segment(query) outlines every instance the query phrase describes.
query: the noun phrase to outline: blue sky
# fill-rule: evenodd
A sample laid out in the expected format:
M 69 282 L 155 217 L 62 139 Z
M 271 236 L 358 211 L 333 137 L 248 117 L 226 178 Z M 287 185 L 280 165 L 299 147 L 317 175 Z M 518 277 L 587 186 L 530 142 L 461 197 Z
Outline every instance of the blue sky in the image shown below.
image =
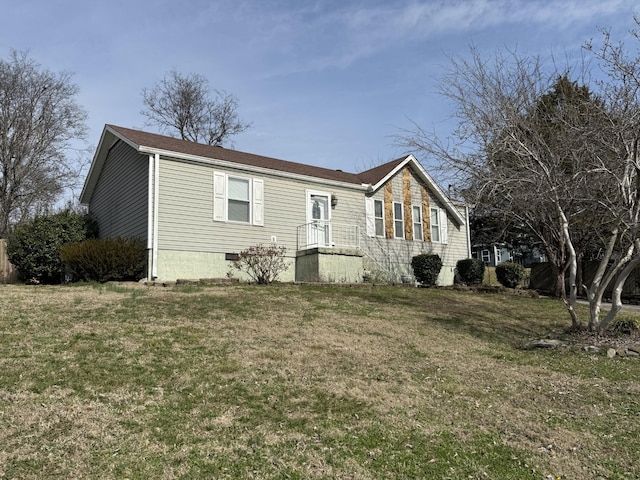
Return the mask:
M 240 99 L 240 118 L 253 124 L 250 130 L 234 138 L 234 149 L 346 171 L 360 171 L 407 153 L 389 137 L 412 125 L 408 119 L 447 135 L 452 106 L 436 93 L 435 83 L 451 57 L 467 56 L 472 43 L 484 55 L 515 48 L 522 54 L 576 60 L 586 39 L 601 39 L 598 28 L 610 29 L 619 40 L 634 26 L 633 13 L 640 13 L 637 0 L 317 0 L 180 0 L 112 0 L 106 3 L 83 0 L 0 0 L 0 57 L 7 59 L 11 49 L 29 50 L 31 57 L 52 71 L 71 71 L 81 91 L 77 101 L 89 112 L 89 143 L 96 146 L 105 123 L 148 130 L 140 113 L 142 88 L 154 86 L 170 69 L 207 76 L 212 87 L 232 93 Z M 418 158 L 427 165 L 430 159 Z

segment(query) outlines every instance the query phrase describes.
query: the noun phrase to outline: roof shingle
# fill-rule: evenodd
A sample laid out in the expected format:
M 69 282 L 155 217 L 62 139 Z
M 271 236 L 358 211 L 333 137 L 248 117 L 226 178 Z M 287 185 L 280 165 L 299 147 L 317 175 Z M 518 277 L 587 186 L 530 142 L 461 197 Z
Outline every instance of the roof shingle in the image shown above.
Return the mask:
M 138 147 L 145 147 L 188 155 L 231 162 L 240 164 L 313 177 L 329 180 L 354 184 L 375 184 L 389 173 L 407 157 L 400 158 L 360 173 L 352 173 L 319 167 L 257 155 L 216 146 L 201 144 L 176 138 L 113 125 L 106 126 Z

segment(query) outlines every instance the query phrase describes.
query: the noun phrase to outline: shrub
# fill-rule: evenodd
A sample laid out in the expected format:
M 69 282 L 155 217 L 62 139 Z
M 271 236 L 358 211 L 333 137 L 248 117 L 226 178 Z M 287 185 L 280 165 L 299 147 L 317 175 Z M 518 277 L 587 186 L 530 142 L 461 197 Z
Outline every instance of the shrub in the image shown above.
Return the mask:
M 17 269 L 21 278 L 25 281 L 32 283 L 60 283 L 64 273 L 64 265 L 59 253 L 60 246 L 68 243 L 80 241 L 97 234 L 96 224 L 87 215 L 68 210 L 56 214 L 36 217 L 33 221 L 18 226 L 7 238 L 7 253 L 9 260 Z
M 438 254 L 421 254 L 413 257 L 411 263 L 416 280 L 426 286 L 431 286 L 435 285 L 442 266 L 442 262 Z
M 631 317 L 617 317 L 612 323 L 609 327 L 609 330 L 616 335 L 631 335 L 640 330 L 640 322 L 638 319 Z
M 249 275 L 253 280 L 259 284 L 269 284 L 277 280 L 278 276 L 289 268 L 285 258 L 286 246 L 268 245 L 259 244 L 248 248 L 239 253 L 239 258 L 233 262 L 233 267 Z
M 456 265 L 458 275 L 461 282 L 468 285 L 475 285 L 483 283 L 485 267 L 484 263 L 481 259 L 475 258 L 469 258 L 467 259 L 459 260 Z
M 113 281 L 135 281 L 144 277 L 146 265 L 146 245 L 142 240 L 135 238 L 118 238 L 90 239 L 85 241 L 67 244 L 61 247 L 60 254 L 66 266 L 75 277 L 79 280 L 102 282 Z
M 525 271 L 521 265 L 510 262 L 504 262 L 497 265 L 495 269 L 497 279 L 504 287 L 511 288 L 515 288 L 524 277 Z

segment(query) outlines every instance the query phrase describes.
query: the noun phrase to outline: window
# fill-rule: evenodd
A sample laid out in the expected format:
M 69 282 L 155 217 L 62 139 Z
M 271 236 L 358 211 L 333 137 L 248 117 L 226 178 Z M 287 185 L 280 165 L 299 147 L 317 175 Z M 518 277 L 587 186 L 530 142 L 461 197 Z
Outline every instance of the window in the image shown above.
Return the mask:
M 263 191 L 264 187 L 263 180 L 233 176 L 220 172 L 214 172 L 214 192 L 213 217 L 214 221 L 246 223 L 260 226 L 264 225 L 263 215 L 264 211 Z
M 485 265 L 489 265 L 490 261 L 490 253 L 488 249 L 485 249 L 481 251 L 481 258 L 482 260 Z
M 423 239 L 422 214 L 422 210 L 420 206 L 412 205 L 413 227 L 413 234 L 414 240 L 422 241 Z
M 228 203 L 227 216 L 228 221 L 249 223 L 251 216 L 249 180 L 240 178 L 228 177 L 228 195 L 227 199 Z
M 446 244 L 448 243 L 447 216 L 446 210 L 434 207 L 430 209 L 430 218 L 431 242 Z
M 383 200 L 374 200 L 374 209 L 375 231 L 375 236 L 381 237 L 385 237 L 384 219 L 384 215 Z
M 431 208 L 430 212 L 431 226 L 431 242 L 440 242 L 440 220 L 439 209 L 435 208 Z
M 394 226 L 394 234 L 395 238 L 404 238 L 404 226 L 403 211 L 403 207 L 401 203 L 395 202 L 393 204 Z
M 502 251 L 500 248 L 496 248 L 496 264 L 501 263 L 502 261 Z

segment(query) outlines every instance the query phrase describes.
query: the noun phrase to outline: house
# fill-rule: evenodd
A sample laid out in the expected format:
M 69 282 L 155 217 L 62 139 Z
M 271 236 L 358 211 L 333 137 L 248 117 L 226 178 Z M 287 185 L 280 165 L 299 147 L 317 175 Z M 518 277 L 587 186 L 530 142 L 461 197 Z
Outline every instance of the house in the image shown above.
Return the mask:
M 367 275 L 398 282 L 402 275 L 411 273 L 410 258 L 419 253 L 438 253 L 444 262 L 438 283 L 452 285 L 456 261 L 470 256 L 467 206 L 452 202 L 436 184 L 412 154 L 357 174 L 300 164 L 106 124 L 79 200 L 97 221 L 101 237 L 138 237 L 146 241 L 148 250 L 147 276 L 149 280 L 168 281 L 179 279 L 225 278 L 238 253 L 249 246 L 272 243 L 286 247 L 290 267 L 279 279 L 284 281 L 361 282 Z
M 493 244 L 472 245 L 472 254 L 473 258 L 481 259 L 486 266 L 494 267 L 503 262 L 512 262 L 514 258 L 512 249 L 506 244 L 502 243 L 491 243 Z
M 489 244 L 483 244 L 473 245 L 471 250 L 473 258 L 477 258 L 482 260 L 486 266 L 494 267 L 503 262 L 513 262 L 518 263 L 528 268 L 537 263 L 547 262 L 546 257 L 541 248 L 534 245 L 533 247 L 522 245 L 516 248 L 512 247 L 505 243 L 491 243 Z

